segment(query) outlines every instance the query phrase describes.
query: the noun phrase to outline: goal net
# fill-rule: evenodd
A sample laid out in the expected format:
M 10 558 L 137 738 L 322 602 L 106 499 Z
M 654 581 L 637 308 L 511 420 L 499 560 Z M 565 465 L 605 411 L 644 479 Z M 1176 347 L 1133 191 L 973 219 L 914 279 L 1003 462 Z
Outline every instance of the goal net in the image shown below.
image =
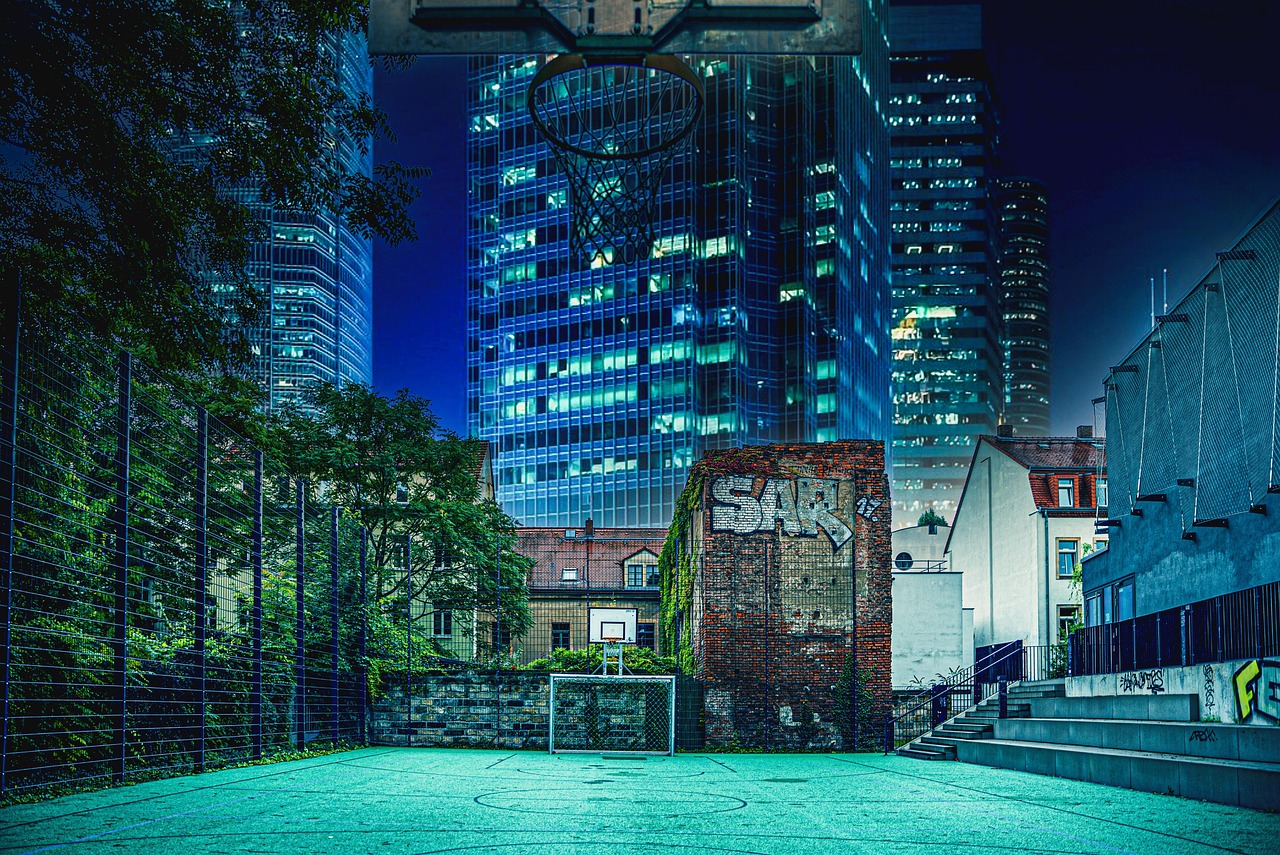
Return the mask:
M 675 677 L 642 675 L 617 676 L 552 674 L 550 678 L 550 752 L 601 752 L 673 754 L 675 742 Z

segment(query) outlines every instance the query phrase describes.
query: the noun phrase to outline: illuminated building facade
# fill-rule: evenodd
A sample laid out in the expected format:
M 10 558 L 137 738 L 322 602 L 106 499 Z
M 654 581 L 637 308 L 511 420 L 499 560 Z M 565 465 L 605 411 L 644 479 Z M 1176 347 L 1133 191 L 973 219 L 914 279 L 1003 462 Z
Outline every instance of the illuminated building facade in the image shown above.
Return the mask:
M 1017 435 L 1045 436 L 1050 434 L 1050 357 L 1048 223 L 1048 207 L 1045 186 L 1032 178 L 1005 178 L 999 182 L 998 203 L 1001 236 L 1000 263 L 1002 315 L 1004 325 L 1005 363 L 1004 367 L 1005 399 L 1004 422 L 1014 427 Z
M 1004 405 L 1002 322 L 998 254 L 1000 222 L 995 202 L 997 124 L 982 47 L 981 9 L 977 5 L 894 2 L 890 19 L 891 69 L 890 110 L 893 295 L 893 493 L 895 526 L 912 525 L 928 507 L 951 520 L 964 483 L 974 446 L 979 435 L 995 433 Z
M 889 66 L 880 3 L 870 3 L 864 55 L 856 58 L 699 57 L 690 61 L 706 88 L 707 109 L 690 147 L 674 159 L 653 212 L 656 241 L 651 257 L 632 263 L 590 263 L 570 256 L 567 182 L 529 121 L 524 99 L 539 58 L 507 57 L 472 60 L 469 78 L 468 426 L 471 434 L 495 443 L 497 495 L 505 510 L 527 526 L 576 527 L 587 517 L 604 527 L 667 526 L 691 464 L 709 449 L 777 442 L 887 437 L 889 426 L 889 259 L 886 104 Z

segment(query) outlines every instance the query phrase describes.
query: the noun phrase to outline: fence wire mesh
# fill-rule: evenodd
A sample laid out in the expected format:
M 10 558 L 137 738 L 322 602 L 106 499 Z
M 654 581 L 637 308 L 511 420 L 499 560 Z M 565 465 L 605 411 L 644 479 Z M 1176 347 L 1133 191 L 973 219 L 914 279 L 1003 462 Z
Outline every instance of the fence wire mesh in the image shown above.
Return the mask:
M 1248 246 L 1268 246 L 1280 240 L 1280 222 L 1273 218 L 1259 223 L 1246 244 L 1219 256 L 1218 264 L 1157 325 L 1139 348 L 1111 373 L 1106 394 L 1112 517 L 1123 515 L 1136 507 L 1140 496 L 1163 495 L 1181 509 L 1184 532 L 1196 524 L 1245 512 L 1280 480 L 1276 465 L 1280 461 L 1279 400 L 1280 355 L 1264 348 L 1280 341 L 1280 318 L 1276 311 L 1277 269 Z
M 18 326 L 10 308 L 4 358 L 0 549 L 4 563 L 4 723 L 0 788 L 6 798 L 51 787 L 88 786 L 184 773 L 255 759 L 317 741 L 360 740 L 364 694 L 359 647 L 362 635 L 360 529 L 337 510 L 307 506 L 306 490 L 227 427 L 179 395 L 143 362 L 95 343 L 88 335 L 52 336 Z

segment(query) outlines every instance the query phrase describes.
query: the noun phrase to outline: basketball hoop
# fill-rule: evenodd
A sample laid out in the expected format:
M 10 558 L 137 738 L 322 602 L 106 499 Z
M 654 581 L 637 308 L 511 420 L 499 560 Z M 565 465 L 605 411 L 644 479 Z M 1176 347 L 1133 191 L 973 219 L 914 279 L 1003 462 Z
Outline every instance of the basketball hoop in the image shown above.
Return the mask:
M 562 54 L 543 66 L 531 82 L 526 101 L 534 126 L 551 145 L 552 154 L 568 179 L 572 214 L 571 251 L 590 264 L 632 262 L 649 257 L 654 242 L 653 211 L 663 176 L 673 158 L 684 148 L 704 109 L 704 92 L 700 79 L 683 61 L 671 55 L 593 56 Z

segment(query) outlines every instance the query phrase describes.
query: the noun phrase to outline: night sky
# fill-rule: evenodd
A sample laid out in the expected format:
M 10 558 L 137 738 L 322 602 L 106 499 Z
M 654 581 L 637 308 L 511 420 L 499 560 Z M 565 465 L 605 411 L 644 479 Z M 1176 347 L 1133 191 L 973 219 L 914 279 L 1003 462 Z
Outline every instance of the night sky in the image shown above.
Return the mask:
M 1123 358 L 1150 328 L 1150 277 L 1155 276 L 1158 303 L 1162 270 L 1167 268 L 1170 305 L 1186 293 L 1212 264 L 1214 252 L 1228 246 L 1280 192 L 1280 5 L 1272 0 L 1075 0 L 992 0 L 986 3 L 989 51 L 1000 118 L 1004 174 L 1039 178 L 1050 193 L 1053 351 L 1053 432 L 1065 435 L 1092 421 L 1091 399 L 1100 395 L 1108 367 Z M 397 247 L 374 246 L 374 384 L 387 395 L 402 387 L 429 399 L 443 426 L 465 433 L 465 58 L 423 57 L 408 71 L 375 74 L 375 98 L 387 112 L 398 141 L 376 147 L 376 158 L 428 165 L 433 170 L 414 209 L 420 240 Z

